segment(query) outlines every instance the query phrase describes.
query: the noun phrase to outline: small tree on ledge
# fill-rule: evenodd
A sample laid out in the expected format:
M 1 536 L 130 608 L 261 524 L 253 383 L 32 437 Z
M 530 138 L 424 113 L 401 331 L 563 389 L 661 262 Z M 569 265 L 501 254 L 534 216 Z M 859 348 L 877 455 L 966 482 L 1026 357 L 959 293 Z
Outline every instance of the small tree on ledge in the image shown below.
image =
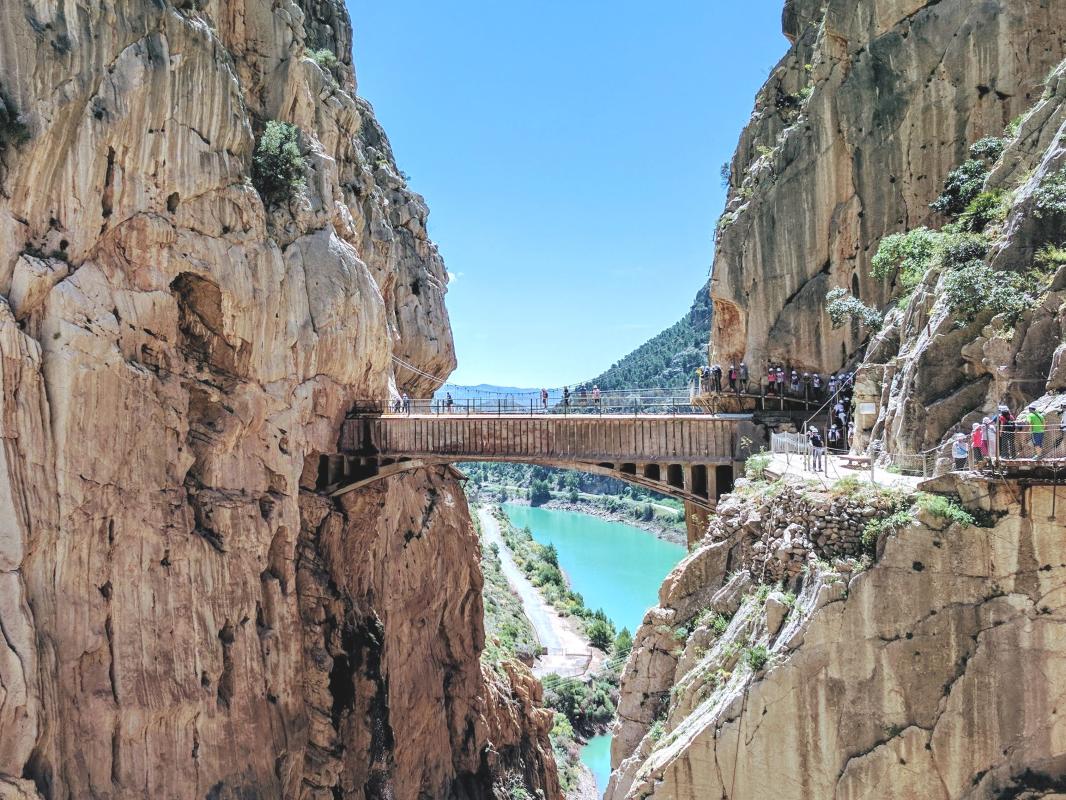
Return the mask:
M 828 292 L 826 298 L 826 310 L 830 317 L 834 329 L 840 328 L 848 319 L 855 319 L 864 327 L 871 332 L 879 330 L 883 322 L 882 314 L 875 309 L 862 303 L 860 299 L 849 293 L 846 289 L 838 287 Z

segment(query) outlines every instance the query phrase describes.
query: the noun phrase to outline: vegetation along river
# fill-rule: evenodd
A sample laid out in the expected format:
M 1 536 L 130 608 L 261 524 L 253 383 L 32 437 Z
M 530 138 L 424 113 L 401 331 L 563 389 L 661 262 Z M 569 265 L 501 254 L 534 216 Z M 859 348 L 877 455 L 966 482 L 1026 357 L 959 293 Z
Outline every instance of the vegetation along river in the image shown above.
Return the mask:
M 619 630 L 624 627 L 635 633 L 648 609 L 656 605 L 660 586 L 664 578 L 686 554 L 684 547 L 660 539 L 650 533 L 628 525 L 575 512 L 506 504 L 503 509 L 516 527 L 529 527 L 536 541 L 556 546 L 560 566 L 566 574 L 574 591 L 582 595 L 587 606 L 593 609 L 603 609 Z M 594 774 L 601 792 L 605 790 L 610 771 L 610 736 L 597 736 L 582 750 L 582 760 Z

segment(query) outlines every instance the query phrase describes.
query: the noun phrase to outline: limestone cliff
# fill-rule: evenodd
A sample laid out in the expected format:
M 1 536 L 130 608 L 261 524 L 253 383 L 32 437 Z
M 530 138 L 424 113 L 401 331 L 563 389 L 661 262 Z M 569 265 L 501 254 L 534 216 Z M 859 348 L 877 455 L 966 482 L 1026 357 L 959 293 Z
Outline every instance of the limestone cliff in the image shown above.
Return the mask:
M 786 0 L 784 23 L 793 45 L 761 91 L 732 162 L 729 202 L 720 223 L 711 285 L 714 304 L 712 347 L 721 363 L 744 357 L 755 371 L 771 359 L 822 372 L 838 369 L 859 350 L 860 335 L 847 328 L 832 330 L 822 307 L 828 289 L 841 286 L 880 306 L 890 298 L 892 288 L 870 276 L 870 262 L 883 235 L 938 220 L 928 205 L 939 193 L 949 170 L 964 160 L 967 147 L 985 135 L 996 135 L 1040 98 L 1044 77 L 1066 54 L 1066 4 L 1038 0 Z
M 836 556 L 848 537 L 834 538 L 827 531 L 848 529 L 850 519 L 873 519 L 867 498 L 818 500 L 800 486 L 803 505 L 787 487 L 733 501 L 713 525 L 710 537 L 664 583 L 661 608 L 649 612 L 623 676 L 621 719 L 609 800 L 632 798 L 836 799 L 885 798 L 942 800 L 1059 797 L 1066 786 L 1066 730 L 1060 710 L 1066 681 L 1066 555 L 1061 514 L 1050 486 L 1014 491 L 995 482 L 973 482 L 950 487 L 997 521 L 989 528 L 965 526 L 923 511 L 877 541 L 878 560 L 871 566 Z M 774 564 L 795 564 L 781 590 L 757 589 L 764 576 L 767 549 Z M 790 530 L 778 527 L 773 510 L 792 509 Z
M 768 358 L 822 371 L 857 366 L 856 402 L 871 403 L 876 413 L 859 416 L 856 448 L 900 464 L 1007 403 L 1013 408 L 1036 401 L 1058 425 L 1066 379 L 1066 88 L 1065 5 L 1037 0 L 828 0 L 787 0 L 783 22 L 794 45 L 764 87 L 733 162 L 729 205 L 720 223 L 712 286 L 714 313 L 712 346 L 722 361 L 744 356 L 755 369 Z M 971 799 L 1061 797 L 1066 791 L 1066 734 L 1059 709 L 1065 666 L 1063 517 L 1056 486 L 969 478 L 940 478 L 930 489 L 960 496 L 986 526 L 957 524 L 922 510 L 911 517 L 892 495 L 861 493 L 847 502 L 810 486 L 750 486 L 723 502 L 702 545 L 670 576 L 638 635 L 624 675 L 609 799 L 914 798 Z M 929 227 L 938 243 L 923 258 L 914 287 L 871 275 L 871 262 L 886 234 Z M 973 144 L 997 136 L 989 163 L 975 171 L 982 216 L 941 216 L 929 207 Z M 873 336 L 857 324 L 834 329 L 824 307 L 828 290 L 844 287 L 885 318 Z
M 423 377 L 394 365 L 393 355 L 431 375 L 445 376 L 454 366 L 443 263 L 426 233 L 425 203 L 408 189 L 368 104 L 354 96 L 349 21 L 340 0 L 134 0 L 130 2 L 11 0 L 0 11 L 0 628 L 0 797 L 228 797 L 488 798 L 506 781 L 558 795 L 536 688 L 526 676 L 483 674 L 478 550 L 459 487 L 445 471 L 394 478 L 335 507 L 313 493 L 318 454 L 333 452 L 344 413 L 359 402 L 380 402 L 399 386 L 418 396 L 433 388 Z M 291 199 L 266 205 L 249 179 L 256 142 L 270 119 L 297 125 L 307 181 Z

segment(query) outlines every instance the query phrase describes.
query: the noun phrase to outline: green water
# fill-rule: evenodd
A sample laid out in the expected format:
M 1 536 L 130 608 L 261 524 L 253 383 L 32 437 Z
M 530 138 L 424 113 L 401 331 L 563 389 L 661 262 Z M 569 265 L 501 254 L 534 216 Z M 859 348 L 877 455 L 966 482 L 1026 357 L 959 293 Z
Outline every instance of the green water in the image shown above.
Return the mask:
M 660 540 L 652 534 L 631 526 L 580 513 L 507 504 L 504 508 L 511 522 L 519 528 L 529 527 L 538 543 L 556 545 L 561 567 L 569 578 L 573 590 L 581 594 L 590 609 L 603 609 L 619 630 L 624 627 L 635 633 L 647 610 L 658 604 L 658 592 L 663 579 L 687 553 L 682 546 Z
M 608 734 L 591 738 L 581 752 L 581 761 L 588 767 L 595 777 L 600 796 L 605 792 L 611 773 L 610 754 L 612 737 Z
M 602 608 L 619 629 L 626 626 L 634 634 L 648 609 L 657 605 L 659 589 L 663 579 L 686 554 L 684 547 L 657 539 L 654 535 L 634 527 L 575 512 L 506 504 L 504 508 L 511 522 L 518 527 L 529 527 L 538 542 L 556 546 L 560 565 L 569 578 L 572 589 L 582 595 L 587 606 L 593 609 Z M 606 789 L 610 774 L 611 735 L 592 737 L 582 750 L 581 759 L 594 775 L 601 795 Z

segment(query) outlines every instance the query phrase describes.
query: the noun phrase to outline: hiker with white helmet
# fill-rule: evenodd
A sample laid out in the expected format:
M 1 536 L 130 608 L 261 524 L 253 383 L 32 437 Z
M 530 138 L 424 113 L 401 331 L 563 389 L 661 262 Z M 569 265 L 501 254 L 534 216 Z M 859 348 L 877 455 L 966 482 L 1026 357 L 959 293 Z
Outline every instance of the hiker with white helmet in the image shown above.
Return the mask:
M 808 434 L 808 438 L 812 449 L 813 461 L 812 469 L 816 472 L 823 470 L 823 459 L 825 452 L 825 444 L 817 427 L 810 427 Z

